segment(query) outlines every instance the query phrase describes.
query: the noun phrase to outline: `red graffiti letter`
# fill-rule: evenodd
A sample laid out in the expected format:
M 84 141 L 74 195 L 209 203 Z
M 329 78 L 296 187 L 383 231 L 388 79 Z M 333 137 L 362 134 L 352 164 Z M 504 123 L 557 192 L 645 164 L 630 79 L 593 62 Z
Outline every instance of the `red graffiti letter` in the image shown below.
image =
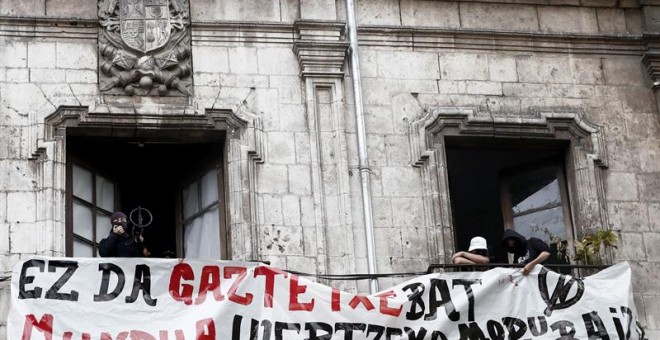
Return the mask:
M 52 340 L 52 334 L 53 316 L 50 314 L 44 314 L 42 318 L 38 322 L 33 314 L 25 315 L 25 320 L 22 337 L 22 340 L 27 340 L 31 339 L 32 329 L 33 327 L 40 331 L 44 333 L 45 340 Z
M 356 294 L 350 302 L 349 301 L 349 306 L 355 310 L 358 305 L 358 304 L 362 303 L 367 310 L 371 310 L 375 308 L 367 296 L 357 295 Z
M 130 339 L 133 340 L 157 340 L 153 336 L 143 331 L 137 330 L 131 330 L 130 335 Z
M 117 339 L 115 340 L 126 340 L 129 334 L 128 332 L 121 332 L 117 335 Z M 110 335 L 112 334 L 106 333 L 105 332 L 101 334 L 101 340 L 113 340 L 113 337 Z
M 273 304 L 274 281 L 275 275 L 282 275 L 287 278 L 288 273 L 277 269 L 265 266 L 261 266 L 256 268 L 254 272 L 254 276 L 261 275 L 265 276 L 265 286 L 264 303 L 264 307 L 268 308 L 272 308 Z
M 292 275 L 290 282 L 290 295 L 289 310 L 293 311 L 297 310 L 301 310 L 310 311 L 313 309 L 315 300 L 312 297 L 311 302 L 306 303 L 302 303 L 298 302 L 298 295 L 303 293 L 307 290 L 307 286 L 298 284 L 298 276 Z
M 252 302 L 253 296 L 252 294 L 248 293 L 244 296 L 237 295 L 236 292 L 246 276 L 246 267 L 233 267 L 229 266 L 224 268 L 224 279 L 230 279 L 234 275 L 238 275 L 237 279 L 234 282 L 230 287 L 228 293 L 228 299 L 233 302 L 243 305 L 248 305 Z
M 396 293 L 391 290 L 377 295 L 375 296 L 380 297 L 380 312 L 383 314 L 389 315 L 397 317 L 399 316 L 401 312 L 403 307 L 401 306 L 398 308 L 394 308 L 388 307 L 388 303 L 387 298 L 390 297 L 396 297 Z
M 189 284 L 182 284 L 181 281 L 182 279 L 187 280 L 194 280 L 194 274 L 192 268 L 188 264 L 181 262 L 176 265 L 173 269 L 170 280 L 169 288 L 169 292 L 172 298 L 176 301 L 183 301 L 187 305 L 192 304 L 192 300 L 193 286 Z
M 220 272 L 219 267 L 215 266 L 203 266 L 200 282 L 200 290 L 197 298 L 195 304 L 198 305 L 204 302 L 208 291 L 212 291 L 214 297 L 216 301 L 220 301 L 224 300 L 224 296 L 222 294 L 220 290 Z
M 334 288 L 332 289 L 331 302 L 331 309 L 333 312 L 337 312 L 340 311 L 340 292 L 338 289 Z
M 182 330 L 176 330 L 175 332 L 175 336 L 176 340 L 185 340 L 185 338 Z M 159 332 L 159 340 L 168 340 L 168 331 L 167 331 L 164 330 Z
M 196 324 L 196 333 L 197 331 L 196 340 L 216 340 L 214 320 L 210 318 L 208 319 L 199 320 Z
M 73 333 L 71 332 L 65 332 L 62 339 L 65 340 L 71 340 L 73 336 Z M 83 333 L 81 337 L 82 340 L 90 340 L 91 338 L 90 334 L 86 333 Z

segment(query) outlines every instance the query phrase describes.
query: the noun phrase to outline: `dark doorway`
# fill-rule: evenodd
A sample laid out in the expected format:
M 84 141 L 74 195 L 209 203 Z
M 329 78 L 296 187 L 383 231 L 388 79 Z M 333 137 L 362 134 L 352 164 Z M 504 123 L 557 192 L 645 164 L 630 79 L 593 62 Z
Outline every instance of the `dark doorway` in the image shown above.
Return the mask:
M 68 170 L 73 165 L 86 169 L 114 183 L 114 210 L 119 210 L 128 214 L 137 207 L 144 207 L 153 214 L 153 223 L 143 231 L 146 246 L 154 257 L 185 256 L 181 252 L 182 235 L 180 218 L 181 208 L 181 187 L 201 169 L 215 161 L 221 169 L 224 135 L 220 133 L 213 135 L 207 135 L 203 138 L 173 139 L 167 141 L 131 138 L 108 138 L 77 134 L 75 129 L 70 129 L 71 135 L 67 135 L 67 160 Z M 94 220 L 96 236 L 90 241 L 78 236 L 72 224 L 73 217 L 67 217 L 68 239 L 82 244 L 81 240 L 91 245 L 107 235 L 111 227 L 105 224 L 103 218 Z M 95 207 L 98 216 L 113 212 L 107 208 Z M 69 240 L 66 248 L 69 255 L 80 256 L 75 254 Z M 71 191 L 67 202 L 80 200 L 76 198 L 70 199 Z M 72 209 L 68 208 L 67 215 L 73 215 Z M 94 247 L 93 256 L 99 256 Z M 224 196 L 223 192 L 218 192 L 218 196 Z M 224 218 L 224 211 L 219 209 Z M 71 183 L 71 175 L 67 176 Z
M 503 190 L 502 186 L 503 180 L 509 173 L 537 165 L 558 164 L 562 172 L 568 142 L 559 141 L 542 141 L 511 139 L 446 137 L 446 153 L 451 203 L 457 250 L 467 250 L 472 237 L 481 236 L 487 239 L 492 262 L 504 263 L 508 262 L 507 255 L 501 245 L 501 236 L 506 227 L 513 228 L 502 212 L 507 210 L 507 202 L 503 202 L 502 195 Z M 569 224 L 566 228 L 573 228 Z

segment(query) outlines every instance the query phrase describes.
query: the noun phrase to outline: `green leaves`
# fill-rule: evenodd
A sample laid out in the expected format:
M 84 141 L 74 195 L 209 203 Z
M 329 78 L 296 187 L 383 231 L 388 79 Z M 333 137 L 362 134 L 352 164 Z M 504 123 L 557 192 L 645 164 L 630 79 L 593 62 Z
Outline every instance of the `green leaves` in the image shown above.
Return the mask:
M 576 253 L 575 254 L 574 260 L 587 264 L 599 264 L 603 262 L 603 258 L 601 254 L 601 250 L 610 247 L 617 248 L 618 236 L 611 230 L 600 230 L 594 233 L 585 234 L 582 239 L 574 241 Z

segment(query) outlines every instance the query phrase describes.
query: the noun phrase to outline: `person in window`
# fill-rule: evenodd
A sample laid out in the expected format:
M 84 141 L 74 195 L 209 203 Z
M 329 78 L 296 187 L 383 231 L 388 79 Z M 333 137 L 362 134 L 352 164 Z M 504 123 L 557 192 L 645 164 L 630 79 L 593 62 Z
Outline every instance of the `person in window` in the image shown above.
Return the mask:
M 502 244 L 507 252 L 514 254 L 514 263 L 524 264 L 523 271 L 523 275 L 528 275 L 531 270 L 538 264 L 542 263 L 550 257 L 550 247 L 543 241 L 534 237 L 527 239 L 520 234 L 513 230 L 507 229 L 504 233 L 502 239 Z
M 144 239 L 141 235 L 137 236 L 133 235 L 128 228 L 127 217 L 123 212 L 116 212 L 111 215 L 111 222 L 112 228 L 109 236 L 101 240 L 99 244 L 99 253 L 101 257 L 139 257 L 146 256 L 147 251 L 144 245 Z
M 482 237 L 477 236 L 471 239 L 469 248 L 467 252 L 463 251 L 459 251 L 452 256 L 452 264 L 480 264 L 489 263 L 489 256 L 488 252 L 487 241 Z

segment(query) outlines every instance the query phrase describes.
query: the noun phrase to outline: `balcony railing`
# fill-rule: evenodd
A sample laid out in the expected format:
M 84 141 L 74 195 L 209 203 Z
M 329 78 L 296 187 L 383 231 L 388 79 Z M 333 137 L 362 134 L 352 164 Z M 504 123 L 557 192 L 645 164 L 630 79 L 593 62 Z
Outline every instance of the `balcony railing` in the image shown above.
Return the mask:
M 521 268 L 525 266 L 522 264 L 494 263 L 488 263 L 486 264 L 477 264 L 473 265 L 457 264 L 432 264 L 427 268 L 427 273 L 431 273 L 441 271 L 450 272 L 473 271 L 484 271 L 495 268 Z M 596 265 L 574 264 L 543 264 L 543 266 L 558 273 L 567 274 L 579 277 L 591 275 L 596 273 L 610 266 L 608 265 Z

